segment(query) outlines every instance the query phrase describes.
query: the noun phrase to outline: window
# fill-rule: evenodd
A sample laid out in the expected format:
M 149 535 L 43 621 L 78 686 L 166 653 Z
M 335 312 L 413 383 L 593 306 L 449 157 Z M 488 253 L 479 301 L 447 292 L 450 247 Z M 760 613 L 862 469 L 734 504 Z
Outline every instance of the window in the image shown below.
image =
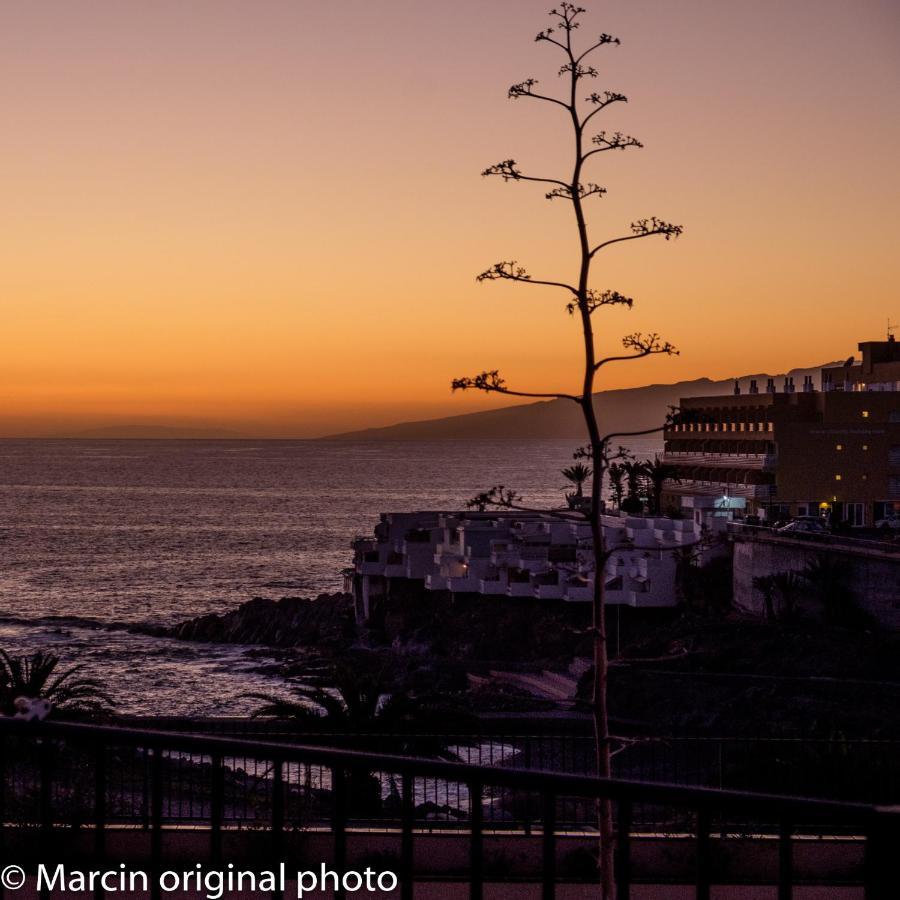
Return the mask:
M 888 479 L 888 497 L 892 500 L 900 500 L 900 476 L 890 475 Z
M 863 527 L 865 524 L 865 504 L 856 502 L 846 503 L 845 509 L 846 517 L 848 524 L 852 527 Z
M 869 418 L 869 411 L 867 410 L 863 410 L 862 413 L 862 417 L 865 418 Z
M 842 475 L 838 474 L 837 473 L 834 477 L 835 481 L 841 481 L 842 479 Z
M 869 447 L 869 445 L 867 444 L 863 444 L 862 446 L 862 450 L 864 451 L 868 451 Z
M 835 449 L 838 451 L 842 451 L 843 449 L 843 445 L 839 443 L 839 444 L 836 445 Z

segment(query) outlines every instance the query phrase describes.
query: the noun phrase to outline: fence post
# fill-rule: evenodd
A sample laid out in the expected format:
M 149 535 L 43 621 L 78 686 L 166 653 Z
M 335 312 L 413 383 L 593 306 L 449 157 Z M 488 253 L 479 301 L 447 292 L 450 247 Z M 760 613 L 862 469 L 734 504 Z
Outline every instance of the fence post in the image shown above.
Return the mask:
M 779 829 L 779 860 L 778 883 L 778 900 L 792 900 L 793 894 L 793 846 L 792 842 L 793 832 L 793 825 L 788 821 L 782 820 Z
M 334 805 L 332 825 L 334 837 L 334 864 L 339 880 L 337 888 L 334 892 L 334 900 L 344 900 L 344 892 L 342 884 L 342 880 L 346 870 L 347 848 L 348 797 L 347 775 L 346 770 L 340 767 L 332 767 L 333 801 Z
M 631 851 L 630 842 L 633 812 L 631 800 L 620 799 L 617 806 L 617 834 L 615 866 L 616 900 L 631 900 Z
M 284 830 L 285 808 L 284 783 L 284 762 L 277 758 L 273 763 L 272 792 L 272 817 L 271 822 L 272 842 L 273 870 L 277 870 L 279 866 L 284 861 Z M 280 900 L 283 894 L 278 887 L 273 893 L 273 900 Z
M 711 850 L 710 841 L 711 819 L 709 811 L 701 808 L 697 813 L 696 838 L 696 900 L 710 900 L 711 878 Z
M 401 801 L 401 900 L 413 900 L 414 886 L 413 829 L 415 812 L 413 792 L 413 776 L 406 772 L 402 772 Z
M 4 733 L 0 739 L 0 859 L 6 859 L 5 836 L 6 838 L 6 777 L 7 773 L 6 766 L 8 737 Z M 0 900 L 6 897 L 6 891 L 1 881 L 0 884 Z
M 224 771 L 223 758 L 219 753 L 211 758 L 211 780 L 210 825 L 210 856 L 213 866 L 219 866 L 223 860 L 222 845 L 223 837 L 222 833 L 224 814 Z
M 900 850 L 900 806 L 878 807 L 866 832 L 865 859 L 865 900 L 893 900 L 900 895 L 900 870 L 897 857 Z
M 483 788 L 481 782 L 470 782 L 468 785 L 470 801 L 470 891 L 469 900 L 483 900 L 483 866 L 484 862 L 483 851 Z
M 151 885 L 151 900 L 161 900 L 161 887 L 159 881 L 162 870 L 162 832 L 163 790 L 162 767 L 163 753 L 161 747 L 156 747 L 153 751 L 151 759 L 150 810 L 151 850 L 151 866 L 153 874 L 153 879 Z
M 105 858 L 106 840 L 106 784 L 107 780 L 106 757 L 106 745 L 99 741 L 95 748 L 94 795 L 94 817 L 95 821 L 94 840 L 94 853 L 98 867 L 102 866 Z M 95 900 L 102 900 L 104 892 L 99 883 L 94 892 Z
M 542 848 L 542 900 L 555 900 L 556 882 L 556 798 L 555 794 L 545 791 L 542 795 L 542 827 L 543 831 Z

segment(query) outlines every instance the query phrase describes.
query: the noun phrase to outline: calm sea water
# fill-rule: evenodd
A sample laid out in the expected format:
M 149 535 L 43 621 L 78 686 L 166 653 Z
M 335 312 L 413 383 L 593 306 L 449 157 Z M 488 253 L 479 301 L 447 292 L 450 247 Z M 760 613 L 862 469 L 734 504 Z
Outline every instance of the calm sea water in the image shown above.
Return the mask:
M 28 441 L 0 440 L 0 647 L 15 653 L 47 648 L 104 680 L 123 712 L 225 714 L 247 711 L 246 692 L 278 688 L 274 679 L 251 671 L 260 661 L 250 648 L 180 642 L 131 634 L 122 625 L 174 623 L 203 613 L 228 611 L 251 597 L 311 596 L 341 589 L 341 571 L 350 561 L 349 541 L 357 534 L 370 532 L 381 511 L 458 507 L 466 498 L 495 483 L 517 488 L 534 504 L 559 504 L 564 490 L 560 469 L 571 463 L 572 441 L 395 442 L 365 443 L 281 441 Z M 642 457 L 653 453 L 652 439 L 632 448 Z

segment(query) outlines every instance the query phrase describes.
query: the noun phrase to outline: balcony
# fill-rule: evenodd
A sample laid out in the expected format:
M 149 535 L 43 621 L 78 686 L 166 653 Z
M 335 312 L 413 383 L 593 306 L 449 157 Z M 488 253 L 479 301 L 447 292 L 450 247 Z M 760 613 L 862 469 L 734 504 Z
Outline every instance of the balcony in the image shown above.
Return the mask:
M 475 575 L 467 574 L 462 576 L 452 577 L 449 580 L 449 590 L 456 592 L 465 593 L 471 592 L 478 593 L 481 579 Z
M 377 851 L 399 877 L 399 900 L 412 900 L 420 885 L 435 884 L 443 896 L 479 898 L 503 885 L 518 896 L 533 896 L 539 884 L 542 900 L 554 900 L 562 875 L 567 898 L 597 897 L 596 873 L 565 867 L 574 854 L 589 859 L 598 841 L 592 826 L 597 800 L 610 802 L 616 823 L 615 870 L 617 900 L 644 898 L 790 898 L 802 880 L 804 898 L 885 900 L 900 895 L 895 839 L 900 827 L 900 809 L 893 807 L 628 780 L 338 749 L 310 744 L 56 722 L 34 723 L 5 719 L 1 721 L 4 850 L 27 871 L 68 860 L 112 869 L 125 859 L 137 869 L 160 872 L 169 866 L 223 868 L 222 859 L 249 870 L 273 870 L 288 860 L 287 872 L 318 870 L 324 859 L 337 872 L 358 868 Z M 437 796 L 445 819 L 427 819 L 425 797 Z M 455 884 L 434 883 L 455 871 Z
M 507 595 L 508 583 L 505 578 L 496 577 L 494 578 L 484 578 L 479 581 L 479 592 L 486 595 Z

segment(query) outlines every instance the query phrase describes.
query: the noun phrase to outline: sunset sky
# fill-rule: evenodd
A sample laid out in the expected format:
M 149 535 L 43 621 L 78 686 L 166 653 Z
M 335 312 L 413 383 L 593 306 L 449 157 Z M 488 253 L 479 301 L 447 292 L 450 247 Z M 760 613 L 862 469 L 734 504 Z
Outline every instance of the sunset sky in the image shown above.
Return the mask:
M 554 91 L 561 59 L 533 36 L 547 24 L 548 0 L 350 0 L 312 3 L 305 0 L 43 0 L 0 4 L 0 197 L 0 436 L 40 435 L 140 422 L 221 426 L 256 435 L 303 436 L 503 405 L 503 399 L 449 393 L 451 377 L 497 367 L 521 390 L 574 389 L 579 375 L 579 335 L 558 291 L 476 282 L 474 276 L 497 259 L 518 259 L 537 277 L 567 277 L 576 258 L 570 206 L 545 201 L 539 187 L 480 178 L 483 167 L 510 156 L 534 174 L 566 174 L 572 148 L 562 111 L 529 100 L 507 101 L 507 86 L 532 75 Z M 600 156 L 589 178 L 609 188 L 606 198 L 591 201 L 593 234 L 599 239 L 625 233 L 631 220 L 653 214 L 686 226 L 679 241 L 646 240 L 614 248 L 601 258 L 593 285 L 635 296 L 635 310 L 609 314 L 602 325 L 608 350 L 629 330 L 658 330 L 682 350 L 681 357 L 608 368 L 602 388 L 813 365 L 851 354 L 858 340 L 883 338 L 888 316 L 900 322 L 900 13 L 893 0 L 683 0 L 606 0 L 588 5 L 581 38 L 609 31 L 623 41 L 596 56 L 602 75 L 589 89 L 622 91 L 630 98 L 595 119 L 598 127 L 635 134 L 647 148 Z

